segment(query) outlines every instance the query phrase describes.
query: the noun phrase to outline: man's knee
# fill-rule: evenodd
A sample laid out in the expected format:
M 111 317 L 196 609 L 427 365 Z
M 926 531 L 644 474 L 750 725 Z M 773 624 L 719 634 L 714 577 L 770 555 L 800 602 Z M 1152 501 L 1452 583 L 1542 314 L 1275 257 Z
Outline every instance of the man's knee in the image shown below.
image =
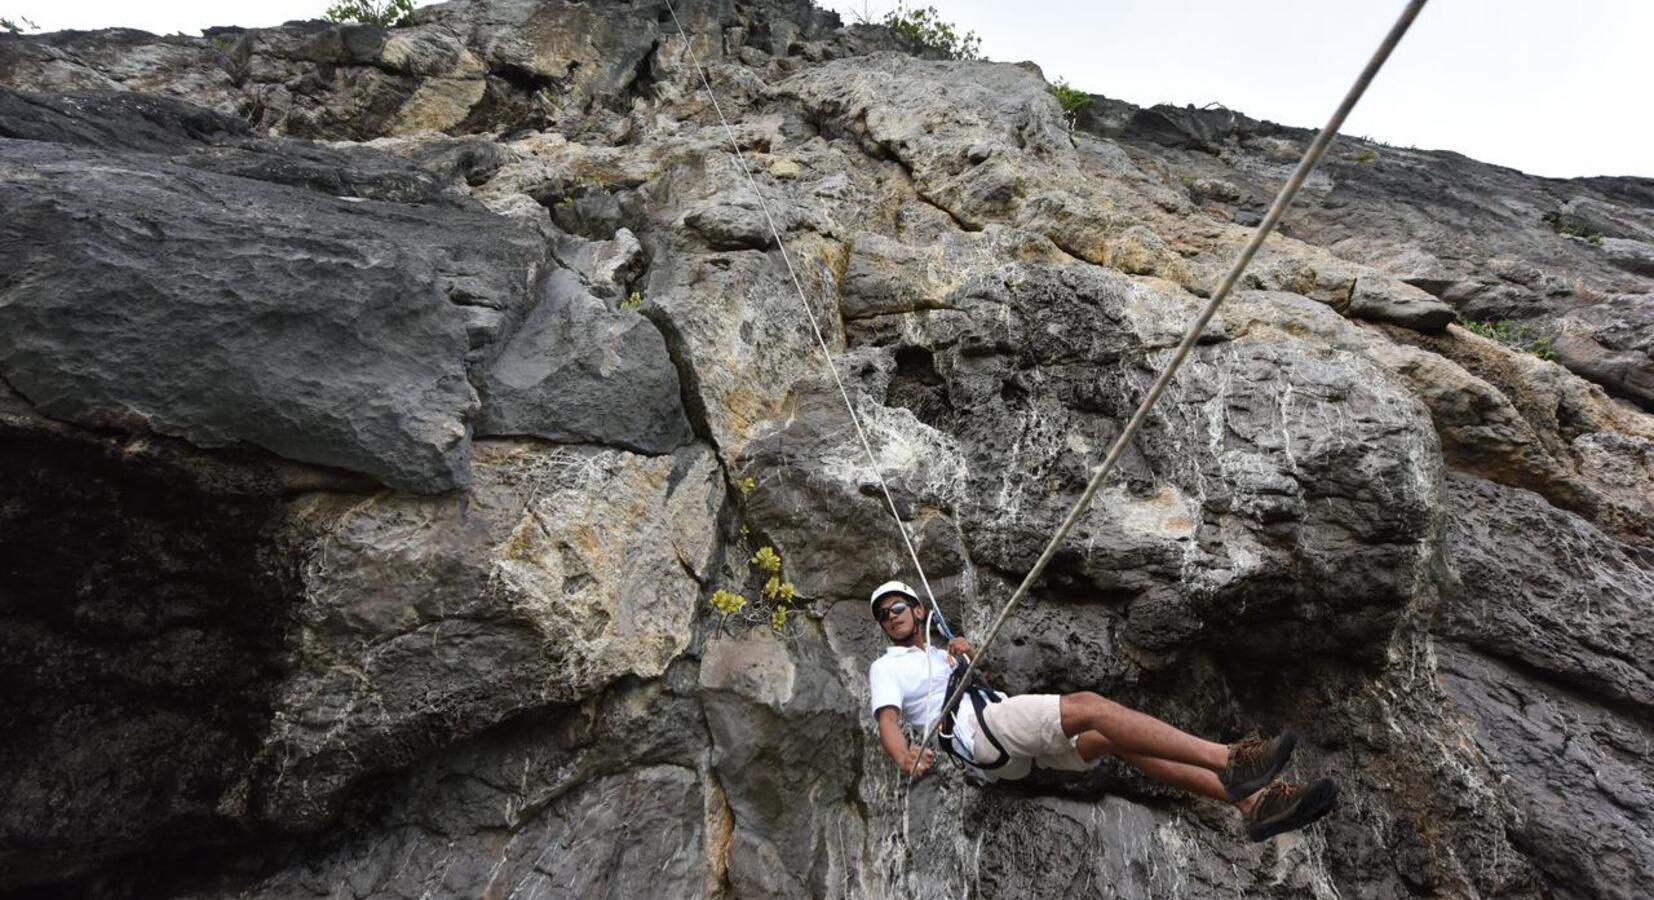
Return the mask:
M 1070 737 L 1087 730 L 1095 730 L 1100 717 L 1105 716 L 1114 703 L 1101 695 L 1093 692 L 1081 691 L 1062 695 L 1059 706 L 1063 731 Z

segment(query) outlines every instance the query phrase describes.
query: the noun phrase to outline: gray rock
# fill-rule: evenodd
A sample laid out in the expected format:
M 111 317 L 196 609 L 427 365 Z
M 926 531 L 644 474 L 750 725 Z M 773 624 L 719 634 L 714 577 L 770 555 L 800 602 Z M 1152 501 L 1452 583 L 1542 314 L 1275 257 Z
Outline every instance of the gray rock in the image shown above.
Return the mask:
M 244 819 L 223 800 L 249 774 L 271 711 L 269 685 L 285 666 L 288 619 L 299 594 L 292 567 L 270 546 L 280 518 L 277 479 L 259 476 L 255 460 L 200 465 L 184 476 L 158 458 L 156 441 L 95 442 L 33 414 L 25 404 L 0 404 L 0 585 L 0 692 L 7 697 L 0 719 L 6 735 L 0 749 L 0 892 L 58 883 L 110 871 L 118 858 L 149 852 L 159 834 L 185 844 L 237 831 Z
M 1349 304 L 1350 315 L 1360 318 L 1390 323 L 1420 331 L 1440 331 L 1458 317 L 1454 309 L 1420 289 L 1389 278 L 1362 277 L 1357 279 Z
M 22 93 L 0 86 L 0 138 L 71 144 L 115 151 L 166 153 L 197 146 L 216 144 L 251 134 L 247 126 L 240 120 L 173 99 L 129 91 L 85 91 L 63 94 Z
M 760 625 L 750 633 L 709 643 L 700 671 L 701 697 L 713 746 L 711 768 L 724 788 L 733 822 L 728 878 L 743 896 L 819 896 L 840 893 L 835 883 L 849 873 L 834 873 L 852 862 L 844 856 L 861 843 L 835 831 L 849 826 L 859 832 L 857 807 L 851 800 L 859 776 L 862 704 L 831 673 L 835 664 L 827 647 L 816 641 L 783 644 Z M 813 802 L 798 803 L 800 796 L 820 798 Z
M 1565 898 L 1632 898 L 1640 896 L 1643 876 L 1654 866 L 1654 838 L 1649 825 L 1649 810 L 1654 806 L 1653 773 L 1640 749 L 1651 738 L 1646 725 L 1617 715 L 1545 679 L 1535 678 L 1495 657 L 1447 645 L 1441 651 L 1441 678 L 1448 692 L 1471 722 L 1478 747 L 1497 771 L 1512 807 L 1512 843 L 1542 871 L 1548 895 Z
M 529 895 L 635 897 L 660 891 L 683 897 L 708 896 L 723 874 L 713 864 L 728 829 L 713 813 L 722 803 L 717 780 L 700 770 L 708 742 L 698 706 L 684 690 L 694 682 L 691 672 L 616 688 L 583 704 L 528 715 L 433 754 L 383 787 L 383 825 L 369 835 L 344 824 L 309 849 L 305 865 L 269 873 L 249 885 L 232 881 L 223 889 L 190 891 L 191 897 L 277 896 L 308 892 L 313 884 L 343 884 L 364 895 L 438 894 L 448 896 Z
M 1648 409 L 1654 409 L 1654 294 L 1615 297 L 1569 314 L 1558 321 L 1559 336 L 1555 340 L 1556 359 L 1571 370 Z
M 1500 775 L 1501 789 L 1516 807 L 1513 839 L 1547 875 L 1557 897 L 1633 897 L 1637 875 L 1654 865 L 1650 811 L 1654 809 L 1654 771 L 1642 754 L 1628 750 L 1650 740 L 1646 717 L 1654 701 L 1654 630 L 1648 625 L 1647 606 L 1654 593 L 1654 566 L 1643 549 L 1620 543 L 1527 492 L 1457 475 L 1448 480 L 1450 511 L 1445 545 L 1458 579 L 1442 605 L 1440 633 L 1452 641 L 1442 649 L 1443 683 L 1473 724 L 1476 741 Z
M 1601 239 L 1601 246 L 1606 256 L 1613 265 L 1637 275 L 1654 278 L 1654 243 L 1640 240 L 1632 240 L 1610 237 Z
M 546 276 L 538 290 L 539 303 L 491 360 L 478 386 L 482 404 L 475 431 L 480 436 L 532 436 L 560 442 L 604 444 L 646 453 L 669 453 L 694 438 L 681 404 L 679 379 L 662 337 L 648 319 L 636 312 L 611 309 L 582 288 L 574 273 L 557 269 Z
M 1027 569 L 1311 135 L 1220 109 L 1146 110 L 1098 97 L 1070 130 L 1036 67 L 911 58 L 909 40 L 787 0 L 682 5 L 683 35 L 653 5 L 464 0 L 419 10 L 406 28 L 308 23 L 163 40 L 128 31 L 0 38 L 0 81 L 103 88 L 101 98 L 0 98 L 21 117 L 27 151 L 118 174 L 39 185 L 40 161 L 0 188 L 54 199 L 61 229 L 0 280 L 0 347 L 69 332 L 78 354 L 0 355 L 0 497 L 0 689 L 26 699 L 0 711 L 0 889 L 52 894 L 879 896 L 1053 895 L 1346 897 L 1611 895 L 1647 880 L 1647 636 L 1637 617 L 1654 521 L 1654 421 L 1552 363 L 1438 323 L 1445 305 L 1635 357 L 1649 282 L 1555 222 L 1647 241 L 1654 187 L 1639 179 L 1539 180 L 1447 155 L 1343 140 L 1265 249 L 1246 291 L 1233 295 L 990 659 L 1012 691 L 1098 690 L 1218 741 L 1293 723 L 1306 737 L 1290 778 L 1338 777 L 1345 802 L 1316 829 L 1259 846 L 1238 841 L 1233 810 L 1173 793 L 1114 761 L 1087 775 L 976 788 L 950 767 L 908 789 L 872 738 L 864 671 L 883 645 L 863 599 L 874 582 L 914 576 L 874 471 L 883 477 L 950 620 L 976 637 Z M 720 587 L 757 595 L 751 552 L 777 547 L 799 603 L 780 632 L 712 616 L 705 598 Z M 169 279 L 144 323 L 161 354 L 100 343 L 115 293 Z M 807 311 L 685 50 L 692 43 L 781 232 Z M 439 496 L 472 451 L 431 440 L 466 425 L 542 436 L 477 443 L 474 482 Z M 90 265 L 98 302 L 57 303 L 61 254 Z M 833 365 L 868 427 L 870 465 L 824 366 Z M 260 304 L 261 317 L 199 314 L 199 295 Z M 253 137 L 251 131 L 346 139 L 326 146 Z
M 1202 178 L 1193 180 L 1189 185 L 1190 195 L 1198 200 L 1209 200 L 1228 203 L 1238 201 L 1241 197 L 1241 189 L 1229 181 L 1213 178 Z
M 298 613 L 303 660 L 281 687 L 263 757 L 269 769 L 258 816 L 289 828 L 316 827 L 335 815 L 347 791 L 364 775 L 406 765 L 442 742 L 482 731 L 524 710 L 590 698 L 619 678 L 660 676 L 689 642 L 689 625 L 700 596 L 698 580 L 710 577 L 722 491 L 712 456 L 705 448 L 685 448 L 674 456 L 640 457 L 619 451 L 487 441 L 479 445 L 478 481 L 467 494 L 438 498 L 386 496 L 349 507 L 319 496 L 300 512 L 320 533 L 304 561 L 305 603 Z
M 1605 701 L 1646 712 L 1654 710 L 1654 625 L 1647 620 L 1647 605 L 1654 596 L 1654 569 L 1640 548 L 1611 539 L 1577 517 L 1553 508 L 1535 494 L 1456 474 L 1448 479 L 1449 517 L 1445 543 L 1457 578 L 1439 612 L 1438 633 Z
M 445 490 L 464 483 L 475 394 L 466 376 L 468 306 L 507 311 L 525 301 L 524 283 L 541 254 L 532 238 L 489 214 L 467 208 L 319 198 L 311 191 L 212 173 L 153 157 L 128 156 L 35 141 L 0 141 L 1 194 L 12 213 L 0 227 L 0 242 L 13 265 L 0 290 L 0 373 L 45 415 L 84 424 L 172 434 L 207 447 L 249 443 L 293 459 L 366 472 L 390 485 L 423 491 Z

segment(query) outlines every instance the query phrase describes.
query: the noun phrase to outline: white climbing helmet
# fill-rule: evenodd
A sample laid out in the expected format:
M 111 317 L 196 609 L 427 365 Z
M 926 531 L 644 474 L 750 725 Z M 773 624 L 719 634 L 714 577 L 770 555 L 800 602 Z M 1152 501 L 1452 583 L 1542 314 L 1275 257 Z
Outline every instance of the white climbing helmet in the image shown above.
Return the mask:
M 870 596 L 870 611 L 876 616 L 880 599 L 889 594 L 896 593 L 907 597 L 917 603 L 920 598 L 913 588 L 901 581 L 893 580 L 882 584 L 874 590 Z

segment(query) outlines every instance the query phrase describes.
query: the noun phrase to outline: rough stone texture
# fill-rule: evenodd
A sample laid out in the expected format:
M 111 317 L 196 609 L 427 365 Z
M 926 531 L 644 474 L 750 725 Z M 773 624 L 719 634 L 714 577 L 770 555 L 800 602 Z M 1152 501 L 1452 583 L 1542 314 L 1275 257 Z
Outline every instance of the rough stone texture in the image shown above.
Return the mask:
M 689 442 L 693 436 L 682 408 L 678 376 L 660 333 L 647 319 L 634 312 L 612 310 L 581 287 L 577 276 L 564 269 L 549 274 L 539 291 L 539 303 L 489 364 L 480 386 L 482 409 L 476 428 L 480 435 L 525 435 L 566 442 L 607 444 L 649 453 L 666 453 Z
M 207 447 L 250 443 L 290 458 L 368 473 L 395 487 L 435 492 L 462 485 L 468 476 L 469 419 L 478 402 L 467 376 L 468 327 L 503 316 L 527 300 L 527 282 L 542 256 L 533 237 L 457 199 L 426 203 L 366 200 L 238 174 L 224 175 L 148 154 L 124 154 L 45 140 L 4 140 L 0 142 L 0 199 L 9 211 L 0 229 L 0 244 L 11 264 L 0 278 L 0 376 L 47 416 L 86 425 L 173 435 Z M 348 165 L 334 155 L 317 163 L 336 171 Z M 258 145 L 254 150 L 279 156 L 280 145 Z
M 299 668 L 281 689 L 267 750 L 276 774 L 259 815 L 287 824 L 314 824 L 330 817 L 339 792 L 362 774 L 408 764 L 438 736 L 464 735 L 488 727 L 521 710 L 582 699 L 621 677 L 655 677 L 686 647 L 700 579 L 708 576 L 717 537 L 714 525 L 722 492 L 710 454 L 703 448 L 665 457 L 639 457 L 621 452 L 490 443 L 479 448 L 478 481 L 466 495 L 440 499 L 390 497 L 342 506 L 325 497 L 295 511 L 300 519 L 320 518 L 320 537 L 305 559 L 296 648 Z
M 1646 335 L 1632 348 L 1618 343 L 1602 306 L 1616 306 L 1614 294 L 1649 294 L 1654 273 L 1654 182 L 1646 178 L 1541 179 L 1451 153 L 1390 146 L 1364 139 L 1340 137 L 1281 225 L 1282 233 L 1329 251 L 1348 263 L 1368 266 L 1427 291 L 1463 316 L 1480 320 L 1518 320 L 1556 341 L 1559 361 L 1578 373 L 1650 409 L 1646 391 L 1626 384 L 1625 366 L 1640 366 L 1646 382 L 1649 345 Z M 1079 129 L 1120 144 L 1129 160 L 1114 157 L 1109 169 L 1186 194 L 1206 216 L 1247 225 L 1254 224 L 1314 133 L 1258 120 L 1224 109 L 1139 108 L 1099 96 L 1079 116 Z M 1564 336 L 1590 340 L 1617 351 L 1635 350 L 1635 362 L 1602 366 L 1594 349 L 1563 353 Z M 1598 338 L 1596 324 L 1609 332 Z M 1208 190 L 1215 180 L 1227 186 Z
M 1355 317 L 1396 324 L 1419 331 L 1429 332 L 1442 330 L 1457 317 L 1452 308 L 1431 297 L 1424 291 L 1394 280 L 1364 277 L 1357 280 L 1350 300 L 1349 313 Z
M 164 39 L 127 31 L 0 37 L 0 83 L 0 131 L 6 269 L 0 284 L 0 690 L 20 701 L 0 711 L 0 891 L 21 896 L 629 896 L 1630 897 L 1654 877 L 1648 613 L 1654 586 L 1654 420 L 1645 414 L 1651 284 L 1636 262 L 1654 234 L 1654 188 L 1641 179 L 1537 180 L 1449 155 L 1341 139 L 994 650 L 993 676 L 1010 691 L 1098 690 L 1217 740 L 1292 724 L 1305 734 L 1292 778 L 1338 777 L 1343 804 L 1312 831 L 1251 846 L 1230 809 L 1170 792 L 1125 765 L 980 788 L 949 767 L 909 789 L 872 738 L 865 671 L 883 643 L 866 618 L 865 591 L 891 576 L 915 580 L 892 504 L 952 623 L 976 636 L 1021 578 L 1310 137 L 1222 109 L 1144 109 L 1098 97 L 1071 132 L 1034 66 L 944 61 L 900 36 L 791 2 L 685 2 L 677 9 L 771 216 L 766 217 L 662 3 L 460 0 L 421 9 L 407 28 L 310 23 Z M 1453 315 L 1524 320 L 1555 349 L 1550 362 L 1448 324 Z M 797 603 L 773 629 L 751 556 L 775 548 Z M 867 433 L 873 468 L 821 354 L 812 319 Z M 706 603 L 714 589 L 742 592 L 748 607 L 722 619 Z
M 1647 409 L 1654 409 L 1654 294 L 1614 297 L 1602 303 L 1570 312 L 1557 322 L 1560 334 L 1556 341 L 1556 358 L 1568 368 L 1622 396 L 1632 399 Z
M 1447 496 L 1454 510 L 1446 540 L 1458 570 L 1458 586 L 1442 609 L 1444 685 L 1472 721 L 1477 742 L 1507 786 L 1516 807 L 1512 838 L 1548 876 L 1557 897 L 1633 897 L 1654 861 L 1654 845 L 1646 838 L 1654 805 L 1654 769 L 1641 749 L 1649 740 L 1653 637 L 1647 613 L 1654 590 L 1654 572 L 1644 548 L 1621 544 L 1528 493 L 1456 475 Z
M 5 498 L 0 507 L 0 690 L 5 696 L 0 722 L 8 737 L 0 748 L 0 801 L 7 811 L 0 826 L 0 888 L 54 881 L 97 871 L 100 864 L 130 853 L 154 854 L 157 835 L 182 847 L 222 845 L 224 824 L 215 806 L 256 757 L 271 710 L 271 688 L 285 677 L 289 610 L 299 587 L 271 548 L 274 498 L 257 491 L 228 491 L 229 479 L 214 484 L 210 468 L 195 482 L 175 477 L 140 445 L 102 446 L 6 415 L 7 440 L 0 443 Z

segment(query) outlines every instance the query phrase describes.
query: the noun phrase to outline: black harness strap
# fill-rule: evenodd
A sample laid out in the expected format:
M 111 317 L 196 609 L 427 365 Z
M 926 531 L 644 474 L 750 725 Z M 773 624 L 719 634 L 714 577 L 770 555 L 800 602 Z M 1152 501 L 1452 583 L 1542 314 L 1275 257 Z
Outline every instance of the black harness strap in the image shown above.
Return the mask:
M 955 710 L 950 710 L 945 716 L 938 734 L 939 742 L 948 753 L 966 764 L 981 770 L 990 770 L 1002 767 L 1010 761 L 1011 756 L 989 729 L 983 712 L 988 704 L 1000 702 L 1002 698 L 988 686 L 980 673 L 973 673 L 966 694 L 972 704 L 977 720 L 978 741 L 985 738 L 998 754 L 992 762 L 982 763 L 966 756 L 954 743 L 952 737 L 955 725 Z M 947 691 L 950 697 L 957 688 L 967 667 L 958 665 L 949 677 Z

